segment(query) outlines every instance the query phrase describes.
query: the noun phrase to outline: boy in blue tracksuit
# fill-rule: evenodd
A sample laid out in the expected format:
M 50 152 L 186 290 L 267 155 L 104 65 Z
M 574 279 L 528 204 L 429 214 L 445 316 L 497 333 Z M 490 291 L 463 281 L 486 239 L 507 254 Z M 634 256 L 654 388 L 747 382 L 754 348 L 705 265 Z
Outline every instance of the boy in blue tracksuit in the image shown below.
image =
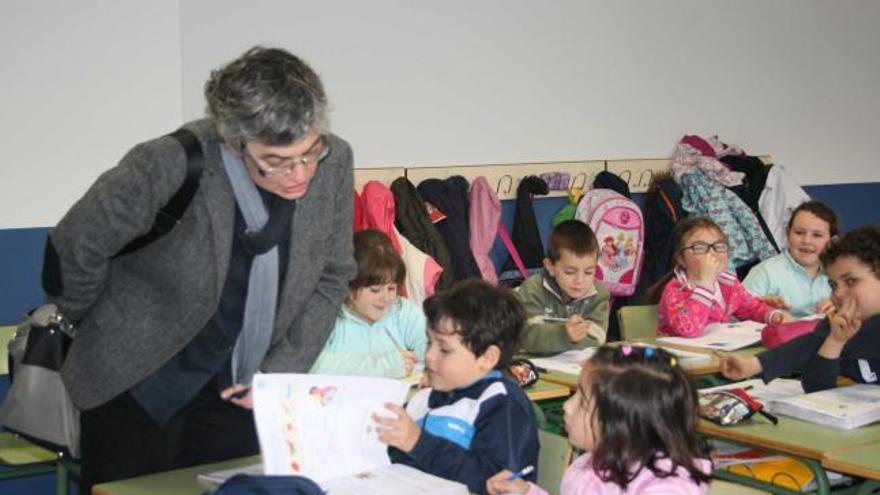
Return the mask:
M 417 392 L 405 409 L 393 404 L 386 405 L 395 417 L 373 417 L 379 425 L 379 438 L 390 446 L 391 461 L 407 464 L 432 474 L 466 484 L 471 493 L 485 493 L 486 480 L 501 469 L 518 471 L 528 466 L 537 467 L 538 451 L 537 431 L 531 404 L 518 385 L 501 375 L 517 348 L 525 318 L 523 309 L 510 290 L 493 287 L 481 280 L 468 280 L 426 300 L 424 306 L 428 324 L 429 347 L 426 355 L 425 376 L 430 387 Z M 537 475 L 534 471 L 524 479 L 535 481 Z

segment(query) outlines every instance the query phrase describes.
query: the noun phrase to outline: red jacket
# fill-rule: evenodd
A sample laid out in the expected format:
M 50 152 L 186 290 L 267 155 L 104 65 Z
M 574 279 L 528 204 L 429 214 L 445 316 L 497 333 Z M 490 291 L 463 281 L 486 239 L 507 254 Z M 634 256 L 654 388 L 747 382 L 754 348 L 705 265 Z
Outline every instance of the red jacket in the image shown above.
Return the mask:
M 750 320 L 762 322 L 769 322 L 772 315 L 776 310 L 759 300 L 744 288 L 733 273 L 726 271 L 718 275 L 716 289 L 720 289 L 720 296 L 713 290 L 694 284 L 689 283 L 683 270 L 676 268 L 675 275 L 665 287 L 660 301 L 658 334 L 687 337 L 699 337 L 706 326 L 713 323 L 728 322 L 734 317 L 740 320 Z

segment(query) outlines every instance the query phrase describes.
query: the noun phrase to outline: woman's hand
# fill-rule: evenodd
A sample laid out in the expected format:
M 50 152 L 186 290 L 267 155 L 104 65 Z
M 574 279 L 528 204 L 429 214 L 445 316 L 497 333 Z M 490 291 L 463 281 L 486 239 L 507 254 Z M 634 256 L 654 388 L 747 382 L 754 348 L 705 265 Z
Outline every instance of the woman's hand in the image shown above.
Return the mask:
M 253 394 L 250 386 L 238 384 L 236 384 L 224 389 L 221 393 L 221 400 L 229 401 L 238 406 L 247 409 L 253 409 Z

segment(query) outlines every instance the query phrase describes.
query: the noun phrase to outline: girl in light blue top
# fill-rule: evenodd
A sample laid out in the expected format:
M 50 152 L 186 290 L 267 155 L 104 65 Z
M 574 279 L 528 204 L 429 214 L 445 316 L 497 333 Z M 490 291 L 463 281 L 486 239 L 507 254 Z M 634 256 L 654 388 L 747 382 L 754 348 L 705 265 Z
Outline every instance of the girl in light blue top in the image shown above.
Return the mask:
M 782 253 L 763 261 L 752 269 L 742 283 L 748 290 L 769 304 L 779 308 L 788 309 L 793 316 L 800 317 L 829 311 L 834 307 L 830 302 L 830 289 L 826 275 L 819 260 L 819 255 L 838 234 L 838 224 L 836 214 L 826 205 L 818 201 L 811 200 L 801 204 L 792 212 L 787 229 L 788 246 Z
M 398 288 L 402 286 L 405 275 L 404 263 L 385 234 L 376 230 L 362 230 L 354 234 L 354 255 L 358 270 L 357 277 L 349 283 L 350 291 L 337 319 L 333 331 L 312 368 L 311 373 L 380 376 L 395 378 L 402 378 L 410 375 L 418 363 L 423 363 L 427 344 L 426 322 L 423 310 L 407 299 L 399 297 Z

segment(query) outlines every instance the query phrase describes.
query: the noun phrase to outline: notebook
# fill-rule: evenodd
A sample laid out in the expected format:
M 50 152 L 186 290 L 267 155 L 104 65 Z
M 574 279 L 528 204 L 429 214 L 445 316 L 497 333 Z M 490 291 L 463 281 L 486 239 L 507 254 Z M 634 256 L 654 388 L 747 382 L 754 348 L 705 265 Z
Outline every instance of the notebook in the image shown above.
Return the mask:
M 254 415 L 263 465 L 207 473 L 199 476 L 199 483 L 216 485 L 240 472 L 273 475 L 300 475 L 314 479 L 329 495 L 345 495 L 381 493 L 424 493 L 434 495 L 466 495 L 468 491 L 465 485 L 444 479 L 401 465 L 391 465 L 386 445 L 379 441 L 372 414 L 389 415 L 384 403 L 403 404 L 410 385 L 400 380 L 370 377 L 300 374 L 256 374 L 253 383 Z
M 790 397 L 771 400 L 768 404 L 768 408 L 771 412 L 833 427 L 845 429 L 854 429 L 880 420 L 880 386 L 872 384 L 857 384 Z

